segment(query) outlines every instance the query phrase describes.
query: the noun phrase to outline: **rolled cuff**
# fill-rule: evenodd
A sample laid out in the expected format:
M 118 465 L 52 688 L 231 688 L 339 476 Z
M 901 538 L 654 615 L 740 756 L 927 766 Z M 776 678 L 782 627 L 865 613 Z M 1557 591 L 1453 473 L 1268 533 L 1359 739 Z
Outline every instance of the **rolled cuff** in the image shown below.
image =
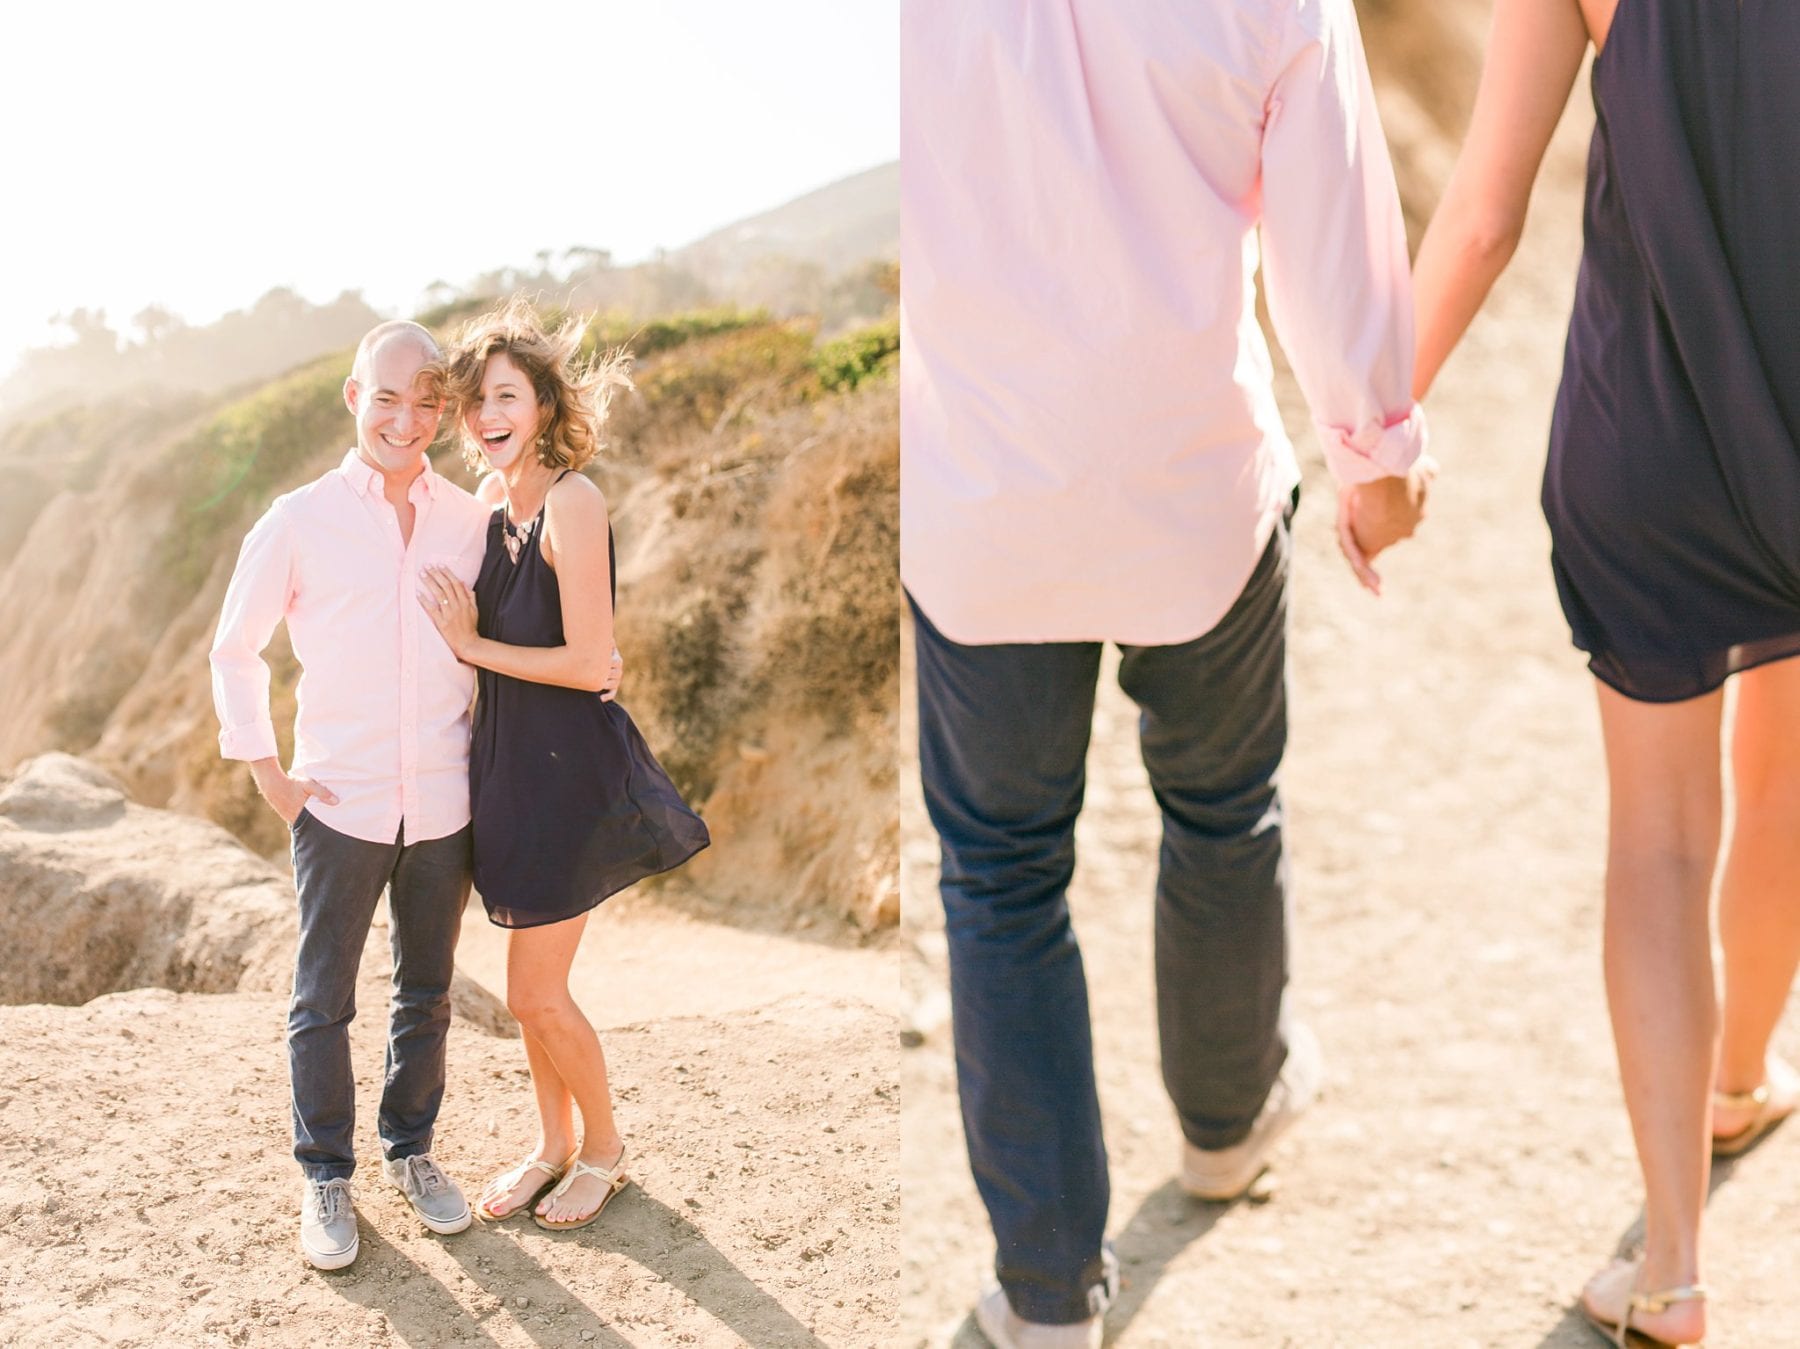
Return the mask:
M 1428 435 L 1424 410 L 1415 402 L 1402 416 L 1382 422 L 1370 421 L 1350 432 L 1338 426 L 1315 422 L 1315 428 L 1322 444 L 1329 470 L 1339 486 L 1348 486 L 1387 477 L 1403 476 L 1425 451 Z
M 276 756 L 278 751 L 272 720 L 262 719 L 246 725 L 222 731 L 219 737 L 220 750 L 223 758 L 250 762 Z

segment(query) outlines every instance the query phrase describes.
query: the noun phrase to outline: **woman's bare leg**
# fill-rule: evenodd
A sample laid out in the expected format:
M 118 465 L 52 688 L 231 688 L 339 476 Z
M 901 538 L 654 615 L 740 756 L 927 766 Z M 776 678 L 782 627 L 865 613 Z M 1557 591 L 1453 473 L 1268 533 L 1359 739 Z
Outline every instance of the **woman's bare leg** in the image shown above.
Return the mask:
M 570 994 L 567 977 L 587 919 L 586 914 L 557 923 L 514 931 L 508 947 L 507 1000 L 511 1010 L 581 1111 L 583 1130 L 579 1159 L 588 1164 L 610 1169 L 624 1150 L 613 1116 L 605 1059 L 598 1037 Z M 563 1219 L 584 1216 L 600 1203 L 605 1187 L 591 1177 L 581 1177 L 551 1207 L 548 1198 L 537 1209 L 546 1216 Z M 532 1063 L 542 1111 L 544 1093 L 534 1056 Z
M 1719 924 L 1724 957 L 1724 999 L 1717 1086 L 1722 1092 L 1748 1092 L 1761 1085 L 1769 1074 L 1768 1048 L 1800 962 L 1800 658 L 1752 669 L 1737 678 L 1737 711 L 1731 750 L 1735 799 L 1734 825 L 1721 884 Z M 1715 1110 L 1713 1133 L 1724 1136 L 1738 1131 L 1750 1121 L 1748 1110 Z M 1777 1078 L 1776 1089 L 1794 1089 Z
M 1601 685 L 1599 696 L 1610 783 L 1610 806 L 1604 946 L 1605 979 L 1622 1083 L 1645 1185 L 1646 1245 L 1639 1286 L 1649 1292 L 1699 1282 L 1699 1237 L 1710 1167 L 1709 1105 L 1714 1073 L 1717 1013 L 1710 945 L 1710 894 L 1721 828 L 1720 692 L 1674 704 L 1642 704 Z M 1705 1313 L 1701 1303 L 1679 1303 L 1656 1315 L 1639 1313 L 1633 1326 L 1676 1343 L 1692 1343 L 1703 1334 Z M 1614 1279 L 1589 1285 L 1590 1306 L 1611 1319 L 1622 1312 Z
M 521 1025 L 521 1036 L 528 1063 L 540 1125 L 540 1136 L 525 1162 L 540 1160 L 559 1167 L 575 1152 L 577 1137 L 573 1118 L 574 1098 L 548 1051 L 530 1030 Z M 509 1185 L 503 1183 L 510 1171 L 490 1181 L 481 1197 L 483 1207 L 497 1217 L 508 1217 L 547 1183 L 549 1175 L 540 1169 L 526 1169 Z M 508 933 L 508 987 L 511 983 L 511 944 L 522 930 L 516 928 Z

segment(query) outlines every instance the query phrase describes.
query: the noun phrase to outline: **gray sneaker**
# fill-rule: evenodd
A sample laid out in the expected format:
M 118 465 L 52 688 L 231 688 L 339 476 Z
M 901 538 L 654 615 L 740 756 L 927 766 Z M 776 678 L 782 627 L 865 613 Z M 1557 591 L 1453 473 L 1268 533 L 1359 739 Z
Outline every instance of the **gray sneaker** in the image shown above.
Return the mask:
M 349 1181 L 340 1178 L 323 1181 L 304 1182 L 301 1210 L 300 1244 L 305 1258 L 314 1267 L 325 1270 L 339 1269 L 349 1265 L 356 1259 L 359 1249 L 359 1238 Z
M 384 1174 L 403 1193 L 414 1210 L 430 1230 L 445 1235 L 461 1232 L 470 1226 L 472 1215 L 469 1205 L 458 1186 L 432 1159 L 427 1152 L 400 1159 L 385 1160 L 382 1164 Z
M 1241 1142 L 1223 1149 L 1206 1151 L 1182 1139 L 1180 1184 L 1187 1193 L 1208 1201 L 1225 1202 L 1241 1198 L 1266 1168 L 1268 1153 L 1316 1099 L 1323 1082 L 1322 1055 L 1316 1038 L 1307 1026 L 1297 1023 L 1290 1029 L 1287 1059 L 1248 1135 Z
M 1090 1290 L 1088 1297 L 1090 1316 L 1075 1323 L 1049 1324 L 1027 1321 L 1015 1312 L 998 1282 L 992 1282 L 983 1291 L 975 1307 L 975 1321 L 994 1349 L 1101 1349 L 1104 1314 L 1117 1295 L 1119 1284 L 1119 1265 L 1109 1242 L 1102 1252 L 1103 1271 L 1102 1284 Z
M 1025 1321 L 1014 1312 L 999 1284 L 992 1284 L 984 1291 L 975 1309 L 975 1321 L 994 1349 L 1101 1349 L 1103 1331 L 1102 1318 L 1096 1316 L 1071 1324 L 1043 1324 Z

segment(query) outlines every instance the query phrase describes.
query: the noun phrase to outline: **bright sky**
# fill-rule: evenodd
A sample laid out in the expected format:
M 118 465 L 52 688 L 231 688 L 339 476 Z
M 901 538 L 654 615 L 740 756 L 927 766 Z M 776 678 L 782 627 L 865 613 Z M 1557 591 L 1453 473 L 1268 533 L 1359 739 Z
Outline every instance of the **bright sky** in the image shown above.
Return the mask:
M 48 335 L 51 314 L 103 306 L 115 330 L 152 301 L 201 323 L 283 284 L 318 302 L 355 288 L 384 311 L 409 307 L 435 278 L 459 284 L 492 267 L 530 263 L 536 251 L 588 244 L 630 262 L 898 156 L 898 0 L 535 0 L 485 4 L 307 0 L 282 6 L 178 0 L 171 3 L 27 4 L 9 9 L 7 78 L 0 82 L 0 180 L 9 203 L 0 254 L 0 372 Z

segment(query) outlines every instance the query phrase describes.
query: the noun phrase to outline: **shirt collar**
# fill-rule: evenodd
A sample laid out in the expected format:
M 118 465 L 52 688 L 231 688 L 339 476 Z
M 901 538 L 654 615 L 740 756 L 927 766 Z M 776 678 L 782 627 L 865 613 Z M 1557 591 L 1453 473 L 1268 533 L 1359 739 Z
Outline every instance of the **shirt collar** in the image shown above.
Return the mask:
M 347 452 L 339 467 L 340 472 L 358 494 L 374 497 L 382 496 L 382 476 L 361 458 L 354 445 Z M 421 486 L 427 498 L 435 499 L 443 479 L 435 470 L 426 455 L 424 469 L 409 491 L 408 496 L 415 499 Z

